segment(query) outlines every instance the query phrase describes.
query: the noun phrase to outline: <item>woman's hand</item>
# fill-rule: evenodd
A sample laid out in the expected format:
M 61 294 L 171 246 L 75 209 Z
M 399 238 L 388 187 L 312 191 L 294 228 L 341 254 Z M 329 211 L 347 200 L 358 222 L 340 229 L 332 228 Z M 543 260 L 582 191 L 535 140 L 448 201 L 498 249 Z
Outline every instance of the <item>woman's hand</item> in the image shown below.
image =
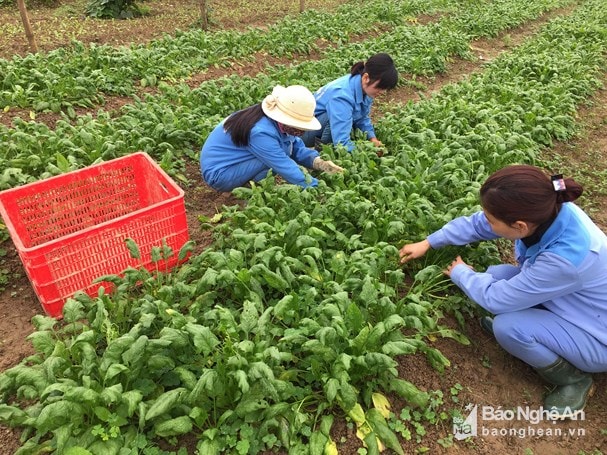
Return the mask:
M 329 174 L 333 174 L 340 173 L 344 171 L 344 169 L 336 164 L 329 160 L 324 160 L 317 156 L 313 161 L 313 169 L 322 171 Z
M 369 140 L 373 143 L 377 150 L 376 153 L 378 157 L 383 157 L 384 153 L 386 150 L 384 145 L 381 141 L 376 138 L 372 138 Z
M 370 141 L 377 147 L 384 147 L 383 143 L 375 137 L 373 138 L 371 138 Z
M 474 270 L 473 267 L 465 263 L 460 256 L 457 256 L 455 260 L 453 260 L 451 264 L 443 271 L 444 274 L 450 277 L 452 271 L 455 266 L 460 265 L 460 264 L 465 265 L 471 269 L 472 270 Z
M 427 239 L 419 242 L 405 245 L 400 249 L 399 253 L 400 259 L 401 257 L 400 264 L 405 263 L 412 259 L 416 259 L 422 257 L 431 247 L 431 246 Z

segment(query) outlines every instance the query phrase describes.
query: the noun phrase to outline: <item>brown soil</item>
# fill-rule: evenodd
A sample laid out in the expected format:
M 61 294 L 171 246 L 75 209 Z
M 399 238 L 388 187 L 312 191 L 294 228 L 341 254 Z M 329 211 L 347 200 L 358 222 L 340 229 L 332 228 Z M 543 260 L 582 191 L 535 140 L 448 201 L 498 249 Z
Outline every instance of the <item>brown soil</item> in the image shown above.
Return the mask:
M 466 347 L 450 339 L 437 339 L 434 344 L 452 363 L 442 375 L 431 368 L 423 356 L 404 356 L 399 366 L 400 376 L 427 390 L 442 390 L 446 411 L 463 408 L 467 403 L 511 409 L 520 406 L 538 410 L 547 389 L 530 367 L 501 350 L 494 340 L 481 331 L 476 321 L 471 320 L 463 330 L 472 343 Z M 604 404 L 607 378 L 596 374 L 596 392 L 586 408 L 586 420 L 552 424 L 544 422 L 537 425 L 546 434 L 525 437 L 481 434 L 466 441 L 449 440 L 452 433 L 450 420 L 426 428 L 427 433 L 420 441 L 402 442 L 405 453 L 418 453 L 419 447 L 428 447 L 427 453 L 526 454 L 599 454 L 602 447 L 607 447 L 607 410 Z M 607 150 L 607 90 L 599 90 L 590 104 L 580 109 L 579 116 L 583 127 L 577 138 L 546 151 L 550 157 L 558 157 L 565 172 L 591 189 L 582 201 L 602 228 L 607 228 L 607 193 L 603 190 L 604 164 Z M 8 254 L 0 260 L 0 267 L 11 271 L 9 284 L 0 294 L 0 371 L 15 365 L 32 351 L 25 337 L 32 332 L 31 317 L 42 312 L 11 241 L 5 241 L 0 246 Z M 126 22 L 114 21 L 92 22 L 79 17 L 69 19 L 76 38 L 83 41 L 122 44 L 145 41 L 190 25 L 197 19 L 197 2 L 169 2 L 165 0 L 150 0 L 144 4 L 150 9 L 151 17 Z M 400 88 L 389 95 L 390 100 L 404 102 L 430 96 L 446 84 L 457 82 L 482 69 L 482 64 L 521 42 L 552 16 L 565 11 L 558 11 L 494 39 L 477 41 L 472 45 L 479 58 L 476 62 L 454 60 L 445 74 L 416 80 L 424 90 Z M 201 249 L 210 243 L 209 235 L 199 229 L 199 215 L 211 216 L 221 211 L 222 206 L 240 203 L 232 195 L 213 191 L 200 182 L 197 164 L 192 162 L 186 171 L 191 183 L 184 185 L 190 235 Z M 264 8 L 267 4 L 296 13 L 298 2 L 256 1 L 258 14 L 238 14 L 239 6 L 246 2 L 232 0 L 220 3 L 233 15 L 222 18 L 222 26 L 238 27 L 271 23 L 285 13 Z M 340 454 L 354 455 L 361 446 L 352 429 L 339 418 L 332 438 L 337 441 Z M 31 21 L 41 34 L 54 24 L 68 19 L 54 16 L 55 9 L 31 9 Z M 18 432 L 0 426 L 0 454 L 12 454 L 19 447 Z M 0 39 L 0 56 L 7 58 L 27 51 L 26 40 L 15 36 L 12 40 Z M 69 43 L 64 39 L 68 34 L 48 33 L 40 41 L 40 48 L 46 51 Z M 16 9 L 0 10 L 0 23 L 20 25 Z M 253 75 L 252 70 L 264 70 L 264 56 L 258 56 L 254 63 L 244 63 L 238 70 Z M 526 421 L 501 425 L 484 422 L 488 428 L 527 427 Z M 105 110 L 117 109 L 130 99 L 109 99 Z M 57 117 L 45 114 L 36 119 L 53 125 Z M 184 439 L 181 444 L 194 454 L 195 441 Z M 206 73 L 194 76 L 191 81 L 193 86 L 210 76 Z M 329 8 L 343 2 L 323 1 L 317 4 Z M 383 100 L 377 100 L 375 115 L 381 115 Z M 400 412 L 399 401 L 391 397 L 396 414 Z M 10 120 L 0 114 L 0 121 L 10 125 Z M 451 388 L 463 386 L 457 395 Z M 221 75 L 214 69 L 213 78 Z M 558 428 L 563 434 L 555 435 Z

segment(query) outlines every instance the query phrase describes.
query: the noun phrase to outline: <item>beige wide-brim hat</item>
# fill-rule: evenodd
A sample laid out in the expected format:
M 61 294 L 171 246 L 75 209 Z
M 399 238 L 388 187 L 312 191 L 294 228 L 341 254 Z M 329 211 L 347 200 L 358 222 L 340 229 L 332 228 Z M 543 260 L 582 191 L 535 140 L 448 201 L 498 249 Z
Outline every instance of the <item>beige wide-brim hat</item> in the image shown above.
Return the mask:
M 266 96 L 262 103 L 262 110 L 268 117 L 282 124 L 302 130 L 306 131 L 317 130 L 321 128 L 320 122 L 314 117 L 314 111 L 316 106 L 316 102 L 314 96 L 306 87 L 299 85 L 295 85 L 284 87 L 279 85 L 275 87 L 270 95 Z

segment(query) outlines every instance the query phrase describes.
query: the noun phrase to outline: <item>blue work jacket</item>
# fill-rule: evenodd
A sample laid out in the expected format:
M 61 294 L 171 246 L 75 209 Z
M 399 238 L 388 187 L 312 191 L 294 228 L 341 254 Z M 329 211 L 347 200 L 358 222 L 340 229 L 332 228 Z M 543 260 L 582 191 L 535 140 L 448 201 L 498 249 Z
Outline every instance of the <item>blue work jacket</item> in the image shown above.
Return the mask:
M 326 112 L 328 116 L 334 145 L 343 144 L 350 152 L 355 147 L 351 139 L 351 133 L 354 128 L 358 129 L 366 133 L 368 140 L 376 137 L 374 129 L 369 116 L 373 98 L 363 93 L 361 79 L 362 75 L 346 75 L 331 82 L 316 91 L 315 95 L 316 101 L 315 116 L 318 117 Z
M 201 168 L 204 180 L 212 187 L 218 182 L 231 178 L 236 181 L 242 180 L 239 174 L 249 167 L 242 164 L 253 159 L 259 160 L 275 173 L 284 178 L 287 182 L 305 187 L 318 185 L 317 179 L 309 176 L 306 182 L 306 176 L 298 164 L 308 168 L 312 168 L 312 163 L 319 154 L 314 150 L 306 147 L 300 138 L 281 132 L 276 121 L 264 116 L 251 128 L 249 144 L 243 147 L 235 145 L 229 133 L 224 130 L 223 121 L 212 131 L 202 147 L 200 159 Z M 253 176 L 243 176 L 249 179 Z
M 589 333 L 602 343 L 607 345 L 607 237 L 575 203 L 564 203 L 555 220 L 537 243 L 527 248 L 521 240 L 515 240 L 515 255 L 521 271 L 510 279 L 497 280 L 491 274 L 475 272 L 465 265 L 458 265 L 451 270 L 451 278 L 471 299 L 493 314 L 497 314 L 516 311 L 542 304 L 545 308 Z M 428 241 L 433 248 L 449 245 L 461 245 L 481 240 L 496 239 L 483 212 L 478 212 L 471 216 L 458 218 L 446 224 L 442 229 L 428 236 Z

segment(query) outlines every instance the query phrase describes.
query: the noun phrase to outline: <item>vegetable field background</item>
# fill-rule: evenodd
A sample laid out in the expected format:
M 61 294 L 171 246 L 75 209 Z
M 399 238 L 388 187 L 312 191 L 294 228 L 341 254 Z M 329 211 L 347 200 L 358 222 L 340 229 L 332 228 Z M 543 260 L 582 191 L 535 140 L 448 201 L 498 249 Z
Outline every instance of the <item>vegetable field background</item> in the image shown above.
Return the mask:
M 511 256 L 508 242 L 435 252 L 419 263 L 398 267 L 396 250 L 406 241 L 416 241 L 451 218 L 477 208 L 477 187 L 492 170 L 513 162 L 534 163 L 577 179 L 587 190 L 580 202 L 603 229 L 607 229 L 607 14 L 601 1 L 540 0 L 306 1 L 307 12 L 298 14 L 299 1 L 209 1 L 211 30 L 199 31 L 199 2 L 151 0 L 142 3 L 150 15 L 126 22 L 82 19 L 82 3 L 66 1 L 50 6 L 30 5 L 30 17 L 41 53 L 29 56 L 16 5 L 0 7 L 0 190 L 141 150 L 149 152 L 184 189 L 193 254 L 187 266 L 167 276 L 152 277 L 134 271 L 116 282 L 120 291 L 114 296 L 70 301 L 62 324 L 45 319 L 5 228 L 0 229 L 0 453 L 187 454 L 308 453 L 373 454 L 386 445 L 385 453 L 601 454 L 607 452 L 607 375 L 595 375 L 597 387 L 583 420 L 539 425 L 545 433 L 524 436 L 485 434 L 460 442 L 453 437 L 452 418 L 467 415 L 466 405 L 539 408 L 547 388 L 529 367 L 505 353 L 478 326 L 479 311 L 443 279 L 440 271 L 457 253 L 480 268 Z M 325 149 L 323 153 L 349 170 L 342 176 L 323 176 L 318 190 L 304 192 L 269 178 L 249 189 L 221 195 L 201 183 L 196 156 L 207 133 L 225 114 L 260 101 L 273 85 L 301 83 L 313 89 L 347 72 L 351 64 L 376 52 L 391 52 L 403 77 L 398 89 L 376 101 L 373 114 L 379 136 L 389 149 L 380 159 L 362 141 L 353 155 Z M 528 428 L 527 422 L 507 422 L 490 428 Z M 68 451 L 76 437 L 89 452 Z M 383 414 L 386 397 L 391 413 Z

